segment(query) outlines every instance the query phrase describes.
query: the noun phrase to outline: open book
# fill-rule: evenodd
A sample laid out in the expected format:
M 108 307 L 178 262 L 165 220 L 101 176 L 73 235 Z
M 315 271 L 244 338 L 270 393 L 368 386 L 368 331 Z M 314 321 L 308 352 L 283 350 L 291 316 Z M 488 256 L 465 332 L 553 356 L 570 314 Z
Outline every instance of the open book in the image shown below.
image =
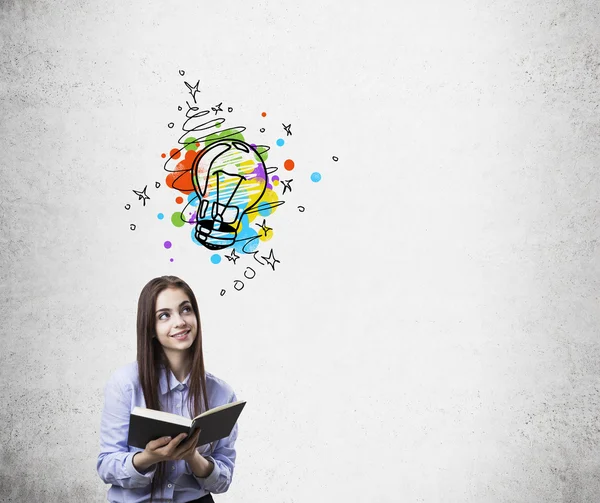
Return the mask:
M 169 436 L 173 438 L 182 433 L 187 433 L 187 437 L 184 442 L 198 429 L 202 430 L 196 446 L 203 445 L 229 436 L 246 402 L 238 401 L 219 406 L 209 410 L 192 419 L 166 412 L 143 408 L 135 407 L 130 416 L 128 443 L 132 447 L 145 448 L 147 443 L 162 437 Z

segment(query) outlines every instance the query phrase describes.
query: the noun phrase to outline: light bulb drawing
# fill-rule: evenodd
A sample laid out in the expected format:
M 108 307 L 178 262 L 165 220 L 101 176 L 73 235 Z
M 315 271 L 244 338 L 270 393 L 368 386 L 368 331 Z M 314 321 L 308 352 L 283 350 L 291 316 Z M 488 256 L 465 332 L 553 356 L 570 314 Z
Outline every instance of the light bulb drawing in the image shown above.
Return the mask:
M 254 147 L 243 141 L 234 139 L 216 141 L 198 153 L 192 164 L 192 182 L 199 201 L 197 210 L 195 235 L 198 242 L 210 250 L 218 250 L 234 245 L 243 216 L 256 206 L 265 192 L 267 184 L 267 171 L 262 156 Z

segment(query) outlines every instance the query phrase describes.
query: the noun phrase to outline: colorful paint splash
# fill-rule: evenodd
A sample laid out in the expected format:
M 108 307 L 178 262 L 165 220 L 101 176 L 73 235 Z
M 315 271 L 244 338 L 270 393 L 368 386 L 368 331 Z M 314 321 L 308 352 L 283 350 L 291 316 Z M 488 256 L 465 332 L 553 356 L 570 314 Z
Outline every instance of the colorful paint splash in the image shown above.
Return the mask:
M 178 193 L 174 200 L 177 205 L 186 205 L 171 214 L 171 225 L 180 228 L 187 224 L 194 226 L 191 235 L 192 241 L 211 250 L 232 248 L 241 253 L 252 253 L 262 241 L 267 240 L 267 234 L 254 222 L 257 218 L 269 216 L 284 202 L 276 191 L 270 177 L 279 168 L 266 166 L 270 147 L 247 142 L 244 133 L 247 129 L 243 126 L 225 127 L 226 118 L 217 116 L 222 110 L 222 103 L 208 110 L 201 110 L 187 102 L 188 108 L 182 129 L 184 134 L 177 140 L 180 147 L 170 149 L 164 168 L 168 173 L 165 180 L 167 185 Z M 288 159 L 286 169 L 289 165 L 294 162 Z M 266 117 L 266 112 L 262 112 L 262 117 Z M 282 144 L 281 137 L 277 142 Z

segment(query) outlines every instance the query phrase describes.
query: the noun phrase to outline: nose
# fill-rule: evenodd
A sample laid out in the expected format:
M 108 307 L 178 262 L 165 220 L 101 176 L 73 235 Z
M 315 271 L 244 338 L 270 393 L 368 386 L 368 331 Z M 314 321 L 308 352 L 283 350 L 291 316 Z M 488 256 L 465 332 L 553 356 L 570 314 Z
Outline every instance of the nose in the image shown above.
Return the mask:
M 180 314 L 175 314 L 173 318 L 174 324 L 175 327 L 179 327 L 185 325 L 185 322 L 183 318 Z

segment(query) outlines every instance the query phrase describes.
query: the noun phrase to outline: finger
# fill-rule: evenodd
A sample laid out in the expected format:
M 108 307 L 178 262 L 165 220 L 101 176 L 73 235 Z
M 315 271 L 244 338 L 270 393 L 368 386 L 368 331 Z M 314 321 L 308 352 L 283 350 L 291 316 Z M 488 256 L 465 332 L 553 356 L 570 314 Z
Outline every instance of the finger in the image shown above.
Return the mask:
M 194 444 L 194 446 L 197 442 L 201 432 L 201 430 L 196 430 L 192 436 L 190 437 L 189 442 Z
M 186 445 L 182 447 L 180 447 L 172 454 L 174 458 L 178 459 L 182 459 L 186 458 L 192 454 L 195 449 L 193 444 L 190 445 Z
M 162 437 L 158 439 L 151 441 L 146 445 L 146 449 L 152 451 L 162 447 L 169 444 L 172 440 L 170 436 L 165 436 L 167 437 Z
M 197 445 L 200 434 L 200 430 L 197 430 L 185 443 L 188 451 L 190 451 L 196 447 Z
M 186 433 L 181 433 L 171 441 L 167 446 L 171 449 L 175 449 L 186 439 L 187 435 Z
M 188 438 L 187 438 L 178 446 L 177 451 L 178 452 L 182 452 L 187 453 L 193 449 L 196 445 L 197 444 L 198 436 L 194 434 Z
M 196 447 L 198 439 L 199 433 L 195 433 L 180 444 L 174 453 L 174 455 L 181 455 L 184 457 L 191 453 Z
M 172 453 L 176 451 L 179 444 L 184 440 L 187 435 L 184 433 L 182 433 L 173 438 L 168 444 L 160 448 L 157 452 L 163 456 L 170 457 Z

